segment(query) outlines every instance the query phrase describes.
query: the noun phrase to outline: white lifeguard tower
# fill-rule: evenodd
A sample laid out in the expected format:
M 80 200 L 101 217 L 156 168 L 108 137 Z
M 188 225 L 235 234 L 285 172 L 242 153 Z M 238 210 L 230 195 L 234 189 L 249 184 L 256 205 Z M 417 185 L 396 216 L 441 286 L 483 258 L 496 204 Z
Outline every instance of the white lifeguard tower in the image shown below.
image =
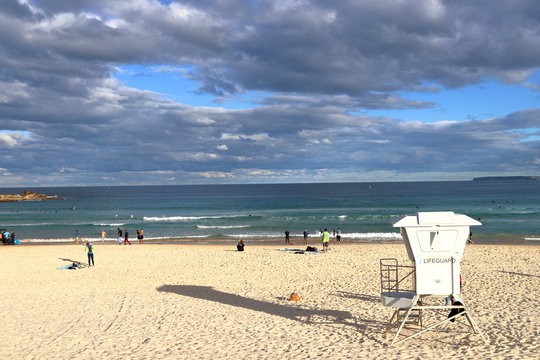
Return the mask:
M 393 223 L 393 227 L 399 227 L 404 240 L 409 259 L 414 263 L 410 265 L 399 265 L 397 259 L 380 259 L 382 305 L 396 308 L 387 326 L 386 331 L 393 327 L 398 327 L 392 340 L 391 345 L 402 342 L 455 319 L 463 315 L 474 332 L 487 344 L 487 339 L 482 333 L 472 317 L 461 295 L 461 286 L 460 265 L 471 226 L 481 225 L 481 223 L 465 215 L 448 212 L 420 212 L 416 215 L 403 217 Z M 444 319 L 431 324 L 423 324 L 426 311 L 439 317 L 444 311 Z M 445 302 L 445 298 L 453 299 L 451 303 Z M 401 333 L 407 328 L 407 334 Z M 400 334 L 405 337 L 398 340 Z M 446 315 L 449 309 L 451 315 Z

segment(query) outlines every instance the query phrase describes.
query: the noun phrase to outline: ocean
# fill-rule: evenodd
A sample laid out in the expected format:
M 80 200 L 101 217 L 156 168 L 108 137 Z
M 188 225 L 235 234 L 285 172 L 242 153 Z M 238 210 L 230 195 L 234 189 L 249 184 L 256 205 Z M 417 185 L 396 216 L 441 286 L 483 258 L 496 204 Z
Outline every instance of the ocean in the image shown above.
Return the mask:
M 190 241 L 207 242 L 248 240 L 253 242 L 282 241 L 285 229 L 289 229 L 292 237 L 301 237 L 305 228 L 316 239 L 320 228 L 341 229 L 344 242 L 400 241 L 399 229 L 391 227 L 392 221 L 402 216 L 422 211 L 454 211 L 480 220 L 483 225 L 472 228 L 475 242 L 523 242 L 540 244 L 540 181 L 526 180 L 484 180 L 455 182 L 398 182 L 234 185 L 125 186 L 111 187 L 75 187 L 0 189 L 1 194 L 16 194 L 26 190 L 61 196 L 63 200 L 0 203 L 0 227 L 15 231 L 18 239 L 26 239 L 32 242 L 55 242 L 72 241 L 76 231 L 84 238 L 94 241 L 100 238 L 101 229 L 106 231 L 108 240 L 115 240 L 117 228 L 128 229 L 131 239 L 136 239 L 136 229 L 144 228 L 146 240 L 161 241 Z

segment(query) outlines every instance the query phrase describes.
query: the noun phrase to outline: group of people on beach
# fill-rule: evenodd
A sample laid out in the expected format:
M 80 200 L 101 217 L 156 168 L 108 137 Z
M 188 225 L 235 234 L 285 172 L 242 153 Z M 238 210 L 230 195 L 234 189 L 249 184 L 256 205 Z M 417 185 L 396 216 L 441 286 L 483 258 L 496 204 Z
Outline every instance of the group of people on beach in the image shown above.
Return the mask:
M 117 228 L 117 233 L 118 237 L 117 240 L 119 245 L 123 244 L 121 243 L 132 245 L 132 244 L 129 240 L 129 233 L 126 228 L 124 232 L 119 228 Z M 94 266 L 94 247 L 91 242 L 87 241 L 85 244 L 85 249 L 87 253 L 88 261 L 89 266 Z M 144 240 L 144 229 L 141 228 L 140 230 L 137 230 L 137 236 L 138 242 L 142 244 Z M 100 235 L 103 242 L 107 233 L 103 229 Z
M 327 252 L 330 240 L 330 235 L 327 228 L 319 229 L 320 238 L 322 242 L 323 248 L 323 252 Z M 341 229 L 338 227 L 337 229 L 333 229 L 333 236 L 338 244 L 341 242 Z M 303 239 L 304 245 L 308 245 L 308 241 L 309 233 L 306 228 L 303 232 Z M 285 229 L 285 243 L 290 245 L 290 231 L 287 229 Z
M 127 244 L 132 245 L 131 241 L 129 239 L 129 233 L 127 228 L 123 231 L 119 228 L 117 228 L 117 239 L 118 245 L 122 244 L 127 245 Z M 142 228 L 137 230 L 136 229 L 137 239 L 140 245 L 144 242 L 144 229 Z M 79 231 L 75 229 L 75 243 L 81 243 L 81 239 Z M 102 242 L 104 242 L 106 238 L 107 232 L 102 229 L 100 233 L 100 237 Z
M 341 242 L 341 229 L 338 227 L 337 229 L 333 229 L 333 236 L 338 243 Z M 308 245 L 308 239 L 310 234 L 306 228 L 303 232 L 303 237 L 304 245 Z M 285 229 L 285 243 L 289 244 L 290 242 L 290 231 L 287 229 Z M 327 227 L 323 230 L 321 227 L 319 230 L 319 234 L 322 240 L 324 232 L 324 231 L 328 232 L 328 231 Z
M 14 245 L 15 243 L 15 232 L 9 232 L 8 230 L 4 229 L 0 229 L 1 240 L 2 244 L 7 245 Z
M 121 228 L 117 228 L 117 237 L 118 245 L 122 245 L 122 241 L 126 246 L 127 244 L 132 245 L 132 244 L 129 240 L 129 233 L 127 228 L 122 232 Z M 144 240 L 144 229 L 142 228 L 137 230 L 136 229 L 137 239 L 139 243 L 139 244 L 143 244 Z
M 87 241 L 84 245 L 85 251 L 87 252 L 88 262 L 88 267 L 94 266 L 94 246 L 91 242 Z M 129 234 L 126 228 L 124 232 L 119 228 L 117 229 L 118 235 L 118 243 L 120 246 L 123 241 L 125 245 L 129 243 L 131 246 L 131 242 L 129 240 Z M 137 231 L 137 236 L 140 243 L 142 243 L 144 238 L 144 231 L 145 230 L 141 229 Z M 102 240 L 106 237 L 106 232 L 102 230 L 101 235 Z

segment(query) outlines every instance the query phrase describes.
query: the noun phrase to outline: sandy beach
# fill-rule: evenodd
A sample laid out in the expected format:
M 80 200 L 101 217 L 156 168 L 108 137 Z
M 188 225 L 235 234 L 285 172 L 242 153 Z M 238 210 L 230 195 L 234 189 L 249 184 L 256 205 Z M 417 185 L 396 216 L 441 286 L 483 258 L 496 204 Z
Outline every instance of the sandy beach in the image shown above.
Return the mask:
M 159 245 L 151 244 L 124 246 L 96 243 L 95 248 L 95 267 L 72 270 L 57 270 L 73 261 L 87 262 L 83 245 L 0 246 L 1 299 L 0 330 L 2 337 L 0 359 L 338 359 L 417 359 L 422 358 L 465 359 L 537 359 L 540 352 L 540 319 L 538 302 L 540 283 L 540 246 L 474 245 L 467 247 L 462 265 L 465 298 L 479 326 L 491 342 L 487 346 L 463 324 L 463 319 L 395 346 L 388 347 L 393 334 L 382 334 L 392 310 L 382 306 L 380 301 L 379 258 L 394 257 L 406 262 L 405 246 L 401 244 L 333 244 L 328 255 L 302 255 L 277 250 L 282 246 L 266 245 L 250 246 L 248 241 L 245 253 L 237 252 L 234 245 Z M 301 296 L 300 302 L 287 301 L 293 291 Z

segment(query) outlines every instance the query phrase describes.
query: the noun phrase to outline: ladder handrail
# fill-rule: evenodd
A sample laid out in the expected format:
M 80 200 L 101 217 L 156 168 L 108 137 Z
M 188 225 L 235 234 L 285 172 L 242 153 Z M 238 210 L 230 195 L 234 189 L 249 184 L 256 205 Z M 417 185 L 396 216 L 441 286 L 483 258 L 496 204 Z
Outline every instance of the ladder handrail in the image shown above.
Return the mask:
M 380 273 L 381 289 L 381 293 L 385 291 L 400 291 L 399 287 L 401 283 L 415 273 L 415 266 L 407 265 L 399 265 L 399 264 L 396 258 L 384 258 L 380 260 Z M 412 269 L 404 276 L 399 278 L 400 268 L 405 269 Z

